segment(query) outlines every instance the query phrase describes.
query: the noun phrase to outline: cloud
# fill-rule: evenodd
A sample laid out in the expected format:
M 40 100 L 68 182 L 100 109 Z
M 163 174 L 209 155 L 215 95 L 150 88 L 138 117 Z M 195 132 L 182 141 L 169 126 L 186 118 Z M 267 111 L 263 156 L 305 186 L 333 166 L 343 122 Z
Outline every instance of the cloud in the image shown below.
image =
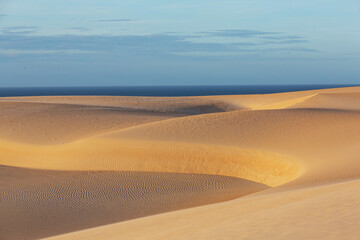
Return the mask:
M 130 22 L 135 20 L 129 19 L 100 19 L 98 20 L 94 20 L 97 22 Z
M 189 56 L 199 54 L 218 55 L 249 54 L 254 53 L 259 54 L 273 52 L 303 52 L 305 53 L 316 52 L 316 49 L 311 49 L 301 46 L 281 48 L 270 48 L 271 44 L 283 45 L 294 44 L 302 44 L 307 40 L 294 38 L 290 39 L 278 40 L 261 41 L 262 37 L 265 33 L 257 31 L 250 31 L 249 29 L 247 33 L 243 32 L 243 35 L 261 36 L 253 41 L 241 42 L 243 41 L 227 42 L 195 42 L 192 35 L 183 35 L 167 33 L 162 34 L 110 36 L 102 35 L 71 35 L 41 36 L 22 34 L 0 34 L 0 48 L 3 54 L 11 55 L 11 53 L 16 55 L 25 54 L 49 55 L 70 54 L 90 54 L 94 53 L 103 55 L 120 56 L 151 56 L 149 57 Z M 32 30 L 32 27 L 18 27 L 10 30 L 10 32 L 23 31 L 27 29 Z M 83 28 L 72 28 L 75 30 L 80 30 Z M 3 49 L 12 49 L 7 51 Z
M 72 27 L 67 29 L 76 30 L 82 32 L 86 32 L 90 30 L 89 28 L 81 27 Z
M 310 54 L 310 52 L 314 53 L 319 51 L 318 50 L 304 47 L 293 47 L 289 48 L 272 48 L 268 49 L 268 51 L 285 52 L 309 52 Z
M 262 53 L 291 52 L 318 52 L 317 50 L 308 48 L 293 47 L 291 48 L 271 48 L 251 49 L 239 49 L 238 51 L 234 52 L 221 52 L 223 51 L 215 52 L 201 52 L 203 51 L 195 52 L 175 52 L 172 54 L 179 56 L 237 56 L 241 54 L 254 54 L 254 53 L 258 54 Z
M 300 36 L 291 35 L 287 35 L 281 32 L 270 32 L 251 30 L 234 29 L 232 30 L 222 30 L 203 32 L 199 32 L 197 33 L 204 35 L 202 36 L 214 37 L 218 37 L 239 38 L 253 38 L 270 40 L 274 40 L 274 44 L 276 40 L 283 41 L 277 43 L 281 43 L 287 44 L 292 43 L 296 43 L 305 42 L 305 40 Z
M 194 36 L 194 38 L 214 37 L 231 38 L 250 38 L 258 41 L 254 41 L 252 45 L 258 45 L 281 44 L 296 44 L 309 42 L 307 40 L 300 36 L 291 35 L 287 35 L 281 32 L 270 32 L 251 30 L 234 29 L 232 30 L 223 30 L 203 32 L 197 32 L 202 35 Z M 238 45 L 242 44 L 239 41 Z M 250 44 L 246 44 L 249 46 Z
M 87 51 L 74 49 L 62 50 L 50 50 L 52 49 L 44 50 L 27 50 L 9 49 L 0 49 L 0 55 L 14 56 L 19 55 L 51 55 L 58 54 L 65 55 L 84 54 L 92 54 L 97 52 L 95 51 Z
M 38 29 L 38 27 L 34 26 L 14 26 L 12 27 L 3 27 L 1 30 L 2 34 L 6 34 L 11 35 L 11 34 L 22 35 L 30 34 L 36 32 Z
M 279 35 L 275 36 L 262 36 L 263 39 L 276 40 L 283 40 L 287 39 L 287 40 L 291 39 L 293 40 L 298 39 L 302 39 L 304 38 L 300 36 L 290 35 Z
M 71 35 L 49 36 L 6 35 L 0 35 L 0 48 L 4 45 L 14 49 L 35 49 L 39 50 L 44 49 L 56 49 L 61 50 L 74 48 L 88 50 L 99 50 L 112 52 L 117 51 L 135 52 L 139 53 L 144 52 L 156 52 L 179 51 L 207 50 L 212 51 L 233 51 L 235 46 L 231 44 L 215 43 L 196 43 L 188 41 L 187 36 L 160 34 L 153 35 L 142 35 L 138 36 L 134 35 L 118 36 L 101 36 L 97 35 L 87 36 Z
M 268 32 L 252 30 L 235 29 L 232 29 L 228 30 L 222 30 L 203 32 L 199 32 L 200 34 L 204 34 L 208 36 L 221 37 L 232 37 L 247 38 L 263 36 L 269 35 L 273 35 L 282 34 L 281 32 Z
M 264 44 L 293 44 L 304 43 L 308 42 L 308 40 L 302 39 L 289 39 L 287 40 L 271 41 L 265 41 Z
M 279 34 L 281 35 L 267 36 L 261 36 L 261 39 L 264 39 L 267 40 L 262 43 L 266 44 L 294 44 L 305 43 L 309 41 L 300 36 L 291 35 L 287 35 Z

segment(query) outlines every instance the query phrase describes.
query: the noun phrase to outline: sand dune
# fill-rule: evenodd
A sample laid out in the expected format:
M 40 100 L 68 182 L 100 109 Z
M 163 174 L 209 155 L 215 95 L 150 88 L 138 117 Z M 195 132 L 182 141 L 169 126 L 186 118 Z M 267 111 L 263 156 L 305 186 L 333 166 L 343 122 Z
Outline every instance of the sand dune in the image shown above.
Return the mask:
M 0 197 L 6 202 L 2 206 L 3 215 L 13 220 L 1 223 L 7 227 L 2 233 L 5 239 L 34 238 L 58 235 L 56 239 L 274 239 L 325 239 L 354 238 L 359 235 L 356 224 L 346 223 L 359 221 L 358 194 L 360 170 L 360 87 L 349 88 L 328 89 L 279 94 L 172 98 L 138 97 L 34 97 L 0 99 L 0 162 L 1 168 Z M 232 201 L 167 213 L 165 212 L 238 198 Z M 90 229 L 71 233 L 86 228 Z
M 46 171 L 7 167 L 3 166 L 0 170 L 1 177 L 0 184 L 1 197 L 0 216 L 0 235 L 1 239 L 35 239 L 83 229 L 149 215 L 233 199 L 257 191 L 267 189 L 264 185 L 237 178 L 207 175 L 185 174 L 170 174 L 153 172 L 149 173 L 139 172 L 103 172 L 99 171 L 89 172 Z
M 247 196 L 228 202 L 153 216 L 78 232 L 54 237 L 48 240 L 116 239 L 159 239 L 163 240 L 168 239 L 180 240 L 187 239 L 191 240 L 240 239 L 279 239 L 283 240 L 294 239 L 309 239 L 313 240 L 324 239 L 328 240 L 349 239 L 359 239 L 360 205 L 360 181 L 351 181 L 311 188 L 305 188 L 277 193 L 256 194 Z
M 354 164 L 360 151 L 359 143 L 360 135 L 360 112 L 354 111 L 319 109 L 292 109 L 290 110 L 277 110 L 239 111 L 220 114 L 203 115 L 186 118 L 163 121 L 159 124 L 155 123 L 124 130 L 110 136 L 124 138 L 169 141 L 192 142 L 215 145 L 222 145 L 275 152 L 300 159 L 303 167 L 307 169 L 295 183 L 308 183 L 316 181 L 325 181 L 331 178 L 341 178 L 358 176 L 360 172 L 360 165 Z M 352 165 L 344 165 L 342 161 L 339 161 L 339 157 L 346 159 Z M 174 130 L 181 129 L 181 131 Z
M 6 101 L 0 101 L 0 138 L 5 139 L 22 142 L 32 143 L 51 144 L 62 143 L 71 141 L 110 131 L 137 125 L 170 118 L 184 116 L 184 114 L 180 114 L 172 113 L 168 114 L 156 112 L 136 111 L 124 110 L 120 108 L 113 107 L 91 106 L 75 104 L 51 104 L 32 102 Z
M 350 110 L 355 110 L 359 111 L 360 109 L 360 93 L 325 93 L 323 94 L 319 94 L 310 98 L 305 100 L 305 101 L 297 103 L 291 106 L 293 108 L 325 108 L 329 109 Z
M 123 171 L 134 171 L 208 174 L 236 177 L 253 181 L 270 186 L 276 186 L 294 179 L 302 172 L 302 165 L 292 157 L 270 152 L 211 145 L 190 144 L 171 142 L 147 141 L 136 141 L 116 139 L 94 138 L 58 146 L 36 146 L 0 141 L 0 164 L 10 166 L 23 167 L 41 169 L 63 170 L 110 171 L 114 170 Z
M 98 96 L 94 97 L 90 96 L 51 96 L 47 97 L 18 97 L 0 98 L 0 101 L 25 102 L 40 103 L 45 103 L 75 105 L 93 106 L 102 107 L 111 107 L 122 110 L 141 112 L 157 112 L 168 113 L 191 114 L 199 114 L 228 111 L 236 109 L 242 109 L 236 104 L 232 104 L 215 97 L 139 97 L 111 96 Z

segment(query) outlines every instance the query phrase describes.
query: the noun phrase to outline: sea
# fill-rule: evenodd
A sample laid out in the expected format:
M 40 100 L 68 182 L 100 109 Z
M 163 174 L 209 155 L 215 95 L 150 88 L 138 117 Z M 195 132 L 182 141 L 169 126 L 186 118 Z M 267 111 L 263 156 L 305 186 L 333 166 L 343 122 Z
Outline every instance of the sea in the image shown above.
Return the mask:
M 322 85 L 220 85 L 174 86 L 134 86 L 90 87 L 28 87 L 6 88 L 0 88 L 0 97 L 29 96 L 64 96 L 79 95 L 102 96 L 151 96 L 164 97 L 187 96 L 199 96 L 222 95 L 256 94 L 262 94 L 288 92 L 320 89 L 327 88 L 332 88 L 358 86 L 360 85 L 334 85 L 324 84 Z

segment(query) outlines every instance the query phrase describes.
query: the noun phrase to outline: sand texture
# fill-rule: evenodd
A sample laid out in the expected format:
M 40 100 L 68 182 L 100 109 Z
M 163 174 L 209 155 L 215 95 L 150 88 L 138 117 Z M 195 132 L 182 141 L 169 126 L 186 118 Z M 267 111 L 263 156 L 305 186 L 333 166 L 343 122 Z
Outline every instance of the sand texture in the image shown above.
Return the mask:
M 185 97 L 107 97 L 103 96 L 25 97 L 0 98 L 0 240 L 49 238 L 54 239 L 221 239 L 360 239 L 360 118 L 360 87 L 259 95 Z

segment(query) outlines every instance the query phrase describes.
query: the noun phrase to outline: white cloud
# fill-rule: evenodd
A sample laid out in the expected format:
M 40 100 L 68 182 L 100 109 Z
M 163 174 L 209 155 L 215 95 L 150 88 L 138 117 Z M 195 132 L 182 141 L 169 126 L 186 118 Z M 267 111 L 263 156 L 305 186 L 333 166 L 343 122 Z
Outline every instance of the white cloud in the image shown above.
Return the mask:
M 52 49 L 46 50 L 30 50 L 12 49 L 0 49 L 0 55 L 14 56 L 21 55 L 44 55 L 59 54 L 66 55 L 83 54 L 87 54 L 98 53 L 98 51 L 91 51 L 74 49 L 62 50 L 50 50 Z

